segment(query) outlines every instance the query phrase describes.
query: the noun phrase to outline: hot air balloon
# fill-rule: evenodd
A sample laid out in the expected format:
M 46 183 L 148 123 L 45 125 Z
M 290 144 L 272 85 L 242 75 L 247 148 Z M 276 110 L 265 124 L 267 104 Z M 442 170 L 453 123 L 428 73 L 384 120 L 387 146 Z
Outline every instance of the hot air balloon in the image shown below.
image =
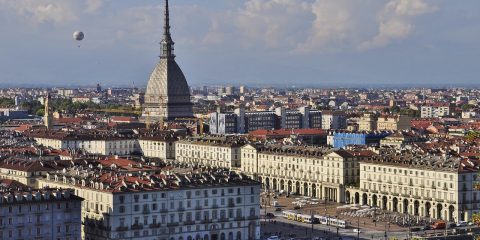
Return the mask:
M 79 41 L 83 40 L 84 38 L 84 33 L 80 31 L 75 31 L 73 34 L 73 36 L 74 40 Z
M 84 38 L 84 33 L 80 31 L 75 31 L 73 34 L 73 39 L 77 41 L 82 41 Z M 80 47 L 80 45 L 77 46 Z

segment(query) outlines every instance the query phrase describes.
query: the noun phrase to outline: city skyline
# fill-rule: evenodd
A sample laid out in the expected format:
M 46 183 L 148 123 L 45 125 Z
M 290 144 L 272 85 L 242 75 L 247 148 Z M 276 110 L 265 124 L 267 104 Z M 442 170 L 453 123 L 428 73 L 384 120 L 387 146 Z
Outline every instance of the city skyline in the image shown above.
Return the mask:
M 460 4 L 444 1 L 411 0 L 367 1 L 361 4 L 351 1 L 336 1 L 304 0 L 297 4 L 293 1 L 284 0 L 256 1 L 211 1 L 204 3 L 188 0 L 175 1 L 172 7 L 172 34 L 176 42 L 178 60 L 192 86 L 223 84 L 258 86 L 288 86 L 333 87 L 366 86 L 476 86 L 475 56 L 480 52 L 475 40 L 479 37 L 480 24 L 474 10 L 479 5 L 474 1 L 464 1 Z M 93 86 L 97 83 L 106 86 L 145 86 L 152 68 L 158 60 L 159 48 L 163 25 L 162 10 L 163 1 L 138 1 L 134 2 L 92 0 L 80 1 L 0 1 L 0 17 L 4 22 L 0 28 L 5 35 L 0 50 L 0 85 L 45 86 Z M 85 32 L 85 39 L 78 45 L 72 38 L 72 33 L 78 30 Z M 25 72 L 25 66 L 31 69 Z

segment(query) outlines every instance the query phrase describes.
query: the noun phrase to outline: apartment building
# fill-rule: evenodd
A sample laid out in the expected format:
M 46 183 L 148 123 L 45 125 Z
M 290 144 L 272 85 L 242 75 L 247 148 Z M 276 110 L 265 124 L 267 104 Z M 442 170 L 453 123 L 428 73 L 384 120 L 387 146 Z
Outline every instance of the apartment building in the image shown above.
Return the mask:
M 147 136 L 142 136 L 138 138 L 138 142 L 143 156 L 164 159 L 175 159 L 175 141 L 178 139 L 171 135 L 145 135 Z
M 13 188 L 1 188 L 0 193 L 0 239 L 29 239 L 50 240 L 54 239 L 71 240 L 81 240 L 81 205 L 82 199 L 74 195 L 71 190 L 65 189 L 49 189 L 33 190 Z
M 175 142 L 175 158 L 178 162 L 194 164 L 205 166 L 230 169 L 239 168 L 241 164 L 241 147 L 246 144 L 246 139 L 234 136 L 230 137 L 224 136 L 220 137 L 210 136 L 208 137 L 189 137 Z
M 287 129 L 314 128 L 322 128 L 322 112 L 317 110 L 312 110 L 308 107 L 304 107 L 294 110 L 288 110 L 283 107 L 275 108 L 275 111 L 255 111 L 247 112 L 242 108 L 235 109 L 234 113 L 223 113 L 217 112 L 211 113 L 209 121 L 211 134 L 224 134 L 245 133 L 260 130 Z
M 411 122 L 412 118 L 408 116 L 404 115 L 397 115 L 393 116 L 389 115 L 390 116 L 380 116 L 377 121 L 377 125 L 376 129 L 380 131 L 391 131 L 410 130 L 411 128 Z
M 366 157 L 358 153 L 345 150 L 332 150 L 327 148 L 282 146 L 278 145 L 259 145 L 249 144 L 242 147 L 242 162 L 241 171 L 262 183 L 265 189 L 303 195 L 336 202 L 343 202 L 344 198 L 345 186 L 349 185 L 353 185 L 359 181 L 359 161 Z
M 117 239 L 159 240 L 182 239 L 232 239 L 239 240 L 250 239 L 255 240 L 260 239 L 260 224 L 259 220 L 260 212 L 260 184 L 244 175 L 228 171 L 209 170 L 176 169 L 168 166 L 165 171 L 155 174 L 123 174 L 114 170 L 106 171 L 102 169 L 84 169 L 72 168 L 65 171 L 51 173 L 41 182 L 42 186 L 70 187 L 74 189 L 76 194 L 86 199 L 82 205 L 82 213 L 84 233 L 84 239 L 88 240 Z
M 363 114 L 365 115 L 361 116 L 358 122 L 358 130 L 361 131 L 369 131 L 367 132 L 373 131 L 377 129 L 377 117 L 372 114 Z
M 46 161 L 39 159 L 32 159 L 16 157 L 11 157 L 6 159 L 0 163 L 0 179 L 8 179 L 18 181 L 18 182 L 33 188 L 38 188 L 38 179 L 43 178 L 47 172 L 60 170 L 69 166 L 69 161 L 51 160 Z
M 450 115 L 452 106 L 448 103 L 431 103 L 433 104 L 428 104 L 421 106 L 420 111 L 421 109 L 421 118 L 434 118 L 438 117 L 449 116 Z
M 26 134 L 34 139 L 37 143 L 47 147 L 51 147 L 57 149 L 63 149 L 82 150 L 88 153 L 106 155 L 124 155 L 136 152 L 140 152 L 140 147 L 136 138 L 130 135 L 125 135 L 117 133 L 106 133 L 94 131 L 74 132 L 55 131 L 36 130 L 29 132 Z
M 480 198 L 479 191 L 473 187 L 477 180 L 478 170 L 480 166 L 480 161 L 476 160 L 461 159 L 456 157 L 438 156 L 412 151 L 382 150 L 379 155 L 374 155 L 370 159 L 360 162 L 360 188 L 347 188 L 345 194 L 345 202 L 350 203 L 365 204 L 379 207 L 385 210 L 404 213 L 416 216 L 428 217 L 456 222 L 461 221 L 468 221 L 472 214 L 479 211 Z
M 346 117 L 344 113 L 339 111 L 323 111 L 322 114 L 322 129 L 344 129 L 348 126 L 347 125 Z

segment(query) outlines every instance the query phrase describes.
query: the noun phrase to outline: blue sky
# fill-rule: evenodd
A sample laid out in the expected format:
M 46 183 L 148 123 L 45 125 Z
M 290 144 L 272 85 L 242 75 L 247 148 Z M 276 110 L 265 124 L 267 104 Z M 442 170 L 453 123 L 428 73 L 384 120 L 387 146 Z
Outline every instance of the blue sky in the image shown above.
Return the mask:
M 450 1 L 445 0 L 209 0 L 171 0 L 172 34 L 175 42 L 177 61 L 183 69 L 189 83 L 194 86 L 224 84 L 266 86 L 393 86 L 424 85 L 449 86 L 478 84 L 480 73 L 480 2 L 475 0 Z M 157 59 L 163 23 L 163 0 L 0 0 L 0 85 L 36 85 L 41 84 L 69 86 L 101 84 L 107 86 L 145 85 Z M 77 30 L 84 31 L 85 39 L 79 48 L 72 38 L 72 33 Z

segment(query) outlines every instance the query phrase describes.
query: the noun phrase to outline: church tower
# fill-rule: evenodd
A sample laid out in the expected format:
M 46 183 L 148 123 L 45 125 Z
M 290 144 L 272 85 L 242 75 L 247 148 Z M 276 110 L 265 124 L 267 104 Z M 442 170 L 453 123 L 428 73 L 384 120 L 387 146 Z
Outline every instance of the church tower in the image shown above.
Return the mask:
M 184 74 L 176 62 L 174 52 L 174 43 L 171 36 L 169 18 L 169 9 L 168 0 L 165 0 L 164 24 L 163 33 L 163 38 L 160 43 L 161 49 L 160 58 L 149 79 L 145 95 L 145 102 L 142 116 L 147 117 L 153 121 L 168 120 L 173 120 L 177 118 L 189 118 L 193 117 L 193 105 L 190 100 L 190 90 Z
M 48 92 L 44 100 L 44 123 L 45 127 L 49 130 L 53 129 L 53 119 L 52 114 L 50 110 L 50 106 L 49 105 L 51 100 L 51 96 Z

